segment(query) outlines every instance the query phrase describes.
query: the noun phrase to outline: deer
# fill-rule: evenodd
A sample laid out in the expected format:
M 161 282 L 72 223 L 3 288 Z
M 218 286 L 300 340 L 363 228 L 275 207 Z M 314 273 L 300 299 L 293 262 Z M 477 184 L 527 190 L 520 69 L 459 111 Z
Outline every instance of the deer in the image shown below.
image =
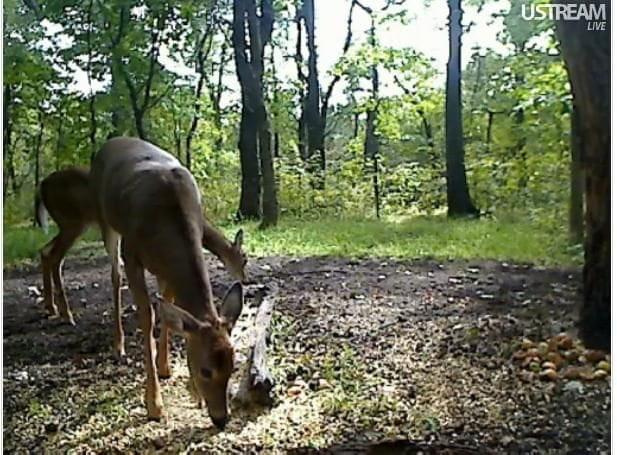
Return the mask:
M 52 173 L 41 182 L 35 194 L 35 221 L 46 233 L 49 225 L 48 214 L 55 222 L 60 232 L 40 249 L 40 256 L 43 279 L 43 294 L 44 308 L 51 317 L 59 316 L 72 325 L 76 324 L 65 293 L 62 276 L 62 265 L 66 254 L 75 242 L 87 228 L 97 224 L 97 220 L 89 185 L 89 169 L 82 167 L 70 167 Z M 204 216 L 202 246 L 217 256 L 234 279 L 245 282 L 247 257 L 243 250 L 243 229 L 238 230 L 233 241 L 230 241 Z M 114 299 L 116 319 L 114 337 L 115 351 L 119 357 L 124 356 L 120 312 L 118 299 Z M 111 279 L 119 282 L 120 276 L 113 275 Z
M 205 402 L 209 416 L 216 427 L 223 430 L 228 420 L 228 382 L 234 369 L 234 349 L 230 338 L 232 330 L 243 308 L 244 300 L 242 284 L 238 281 L 229 288 L 220 307 L 215 306 L 208 272 L 201 248 L 204 231 L 201 197 L 194 177 L 174 156 L 152 144 L 136 138 L 118 137 L 107 141 L 93 158 L 90 175 L 90 186 L 97 218 L 112 265 L 112 275 L 117 273 L 122 258 L 131 294 L 138 308 L 138 316 L 143 336 L 145 378 L 145 401 L 148 420 L 159 420 L 165 416 L 158 372 L 167 373 L 169 360 L 166 337 L 161 337 L 157 356 L 153 330 L 155 319 L 144 276 L 146 270 L 155 276 L 164 296 L 159 305 L 159 313 L 163 329 L 182 335 L 186 340 L 186 354 L 189 373 L 189 385 L 199 399 Z

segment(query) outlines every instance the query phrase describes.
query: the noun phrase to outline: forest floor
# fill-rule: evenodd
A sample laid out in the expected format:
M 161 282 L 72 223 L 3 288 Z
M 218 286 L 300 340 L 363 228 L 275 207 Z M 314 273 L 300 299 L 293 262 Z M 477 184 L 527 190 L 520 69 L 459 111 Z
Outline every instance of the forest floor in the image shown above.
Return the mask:
M 173 377 L 161 383 L 168 419 L 163 422 L 147 422 L 143 402 L 143 368 L 141 340 L 129 291 L 123 291 L 128 362 L 119 365 L 111 354 L 111 295 L 108 260 L 98 255 L 67 259 L 64 274 L 67 291 L 77 322 L 76 328 L 44 316 L 37 296 L 42 280 L 36 267 L 28 266 L 5 270 L 3 315 L 4 451 L 8 453 L 175 453 L 186 451 L 213 453 L 295 452 L 301 453 L 418 453 L 599 453 L 610 450 L 610 380 L 542 380 L 526 373 L 512 357 L 525 337 L 537 342 L 564 331 L 574 333 L 580 292 L 580 270 L 487 261 L 458 261 L 269 257 L 252 259 L 248 268 L 252 279 L 272 290 L 275 304 L 269 360 L 276 382 L 274 408 L 250 411 L 232 407 L 232 418 L 224 432 L 215 431 L 207 415 L 192 402 L 185 386 L 187 374 L 182 339 L 173 337 Z M 208 258 L 215 292 L 219 297 L 231 280 L 216 262 Z M 247 306 L 233 334 L 241 340 L 250 324 L 250 291 Z

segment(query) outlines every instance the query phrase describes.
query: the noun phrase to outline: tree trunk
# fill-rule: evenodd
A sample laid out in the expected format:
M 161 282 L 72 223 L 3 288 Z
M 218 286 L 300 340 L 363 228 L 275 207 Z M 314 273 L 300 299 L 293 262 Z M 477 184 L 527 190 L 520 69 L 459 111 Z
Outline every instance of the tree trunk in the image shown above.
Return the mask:
M 11 120 L 12 94 L 12 87 L 10 84 L 6 84 L 4 88 L 3 113 L 3 125 L 4 129 L 3 134 L 3 145 L 6 174 L 3 187 L 3 199 L 6 199 L 8 192 L 9 182 L 11 181 L 15 186 L 14 156 L 12 146 L 12 127 L 13 125 Z
M 365 140 L 364 145 L 364 159 L 372 161 L 372 173 L 374 200 L 376 217 L 380 218 L 379 169 L 378 163 L 379 143 L 376 134 L 379 97 L 379 75 L 376 61 L 373 61 L 371 71 L 371 103 L 367 112 Z M 375 19 L 370 11 L 371 16 L 370 41 L 370 45 L 375 49 L 376 43 Z
M 241 117 L 239 146 L 241 162 L 242 176 L 239 216 L 245 218 L 258 218 L 260 214 L 261 186 L 260 181 L 260 171 L 263 178 L 264 195 L 261 206 L 263 216 L 262 227 L 276 224 L 278 217 L 278 206 L 275 174 L 271 148 L 271 133 L 264 96 L 263 83 L 264 48 L 271 38 L 274 19 L 274 12 L 271 0 L 261 0 L 260 5 L 261 14 L 257 15 L 255 0 L 235 0 L 233 10 L 232 38 L 236 70 L 242 93 L 242 117 Z
M 254 116 L 248 111 L 247 107 L 243 106 L 241 114 L 240 133 L 238 145 L 240 153 L 241 175 L 241 190 L 239 210 L 239 216 L 244 219 L 259 219 L 261 216 L 260 204 L 261 198 L 261 185 L 260 166 L 258 154 L 258 133 Z
M 462 27 L 461 23 L 462 17 L 461 0 L 448 0 L 449 12 L 449 34 L 450 46 L 447 70 L 446 103 L 446 167 L 448 216 L 478 216 L 478 211 L 471 201 L 467 180 L 464 157 L 461 92 L 461 45 Z
M 126 120 L 129 116 L 126 107 L 123 103 L 124 95 L 122 88 L 122 75 L 119 69 L 121 65 L 121 60 L 119 47 L 124 36 L 128 13 L 126 7 L 121 7 L 119 13 L 116 34 L 111 39 L 111 56 L 109 61 L 110 65 L 111 81 L 110 97 L 112 101 L 112 110 L 111 114 L 112 130 L 110 137 L 121 136 L 125 134 L 129 131 L 129 126 Z
M 571 114 L 571 144 L 570 148 L 571 154 L 570 177 L 569 229 L 571 242 L 575 244 L 579 244 L 583 242 L 584 232 L 584 209 L 583 207 L 584 179 L 581 160 L 583 152 L 583 145 L 580 131 L 578 110 L 575 104 L 573 103 Z
M 43 112 L 40 107 L 37 115 L 38 123 L 38 133 L 35 139 L 34 154 L 35 152 L 35 164 L 34 187 L 35 191 L 37 190 L 40 182 L 41 170 L 41 151 L 43 143 L 44 125 L 44 117 Z
M 307 84 L 307 77 L 304 73 L 302 67 L 303 60 L 302 47 L 302 32 L 301 15 L 299 10 L 296 17 L 296 51 L 295 58 L 299 83 L 298 86 L 298 92 L 300 109 L 300 113 L 297 122 L 298 148 L 299 157 L 305 162 L 309 157 L 308 152 L 307 132 L 306 119 L 306 102 L 307 104 L 305 87 Z
M 269 120 L 264 106 L 261 122 L 261 128 L 259 134 L 259 152 L 262 176 L 263 180 L 262 215 L 262 222 L 260 227 L 264 228 L 276 225 L 278 221 L 278 203 L 274 164 L 272 154 L 272 139 Z
M 61 152 L 64 147 L 64 139 L 63 122 L 61 117 L 58 121 L 57 130 L 56 144 L 55 151 L 55 171 L 59 170 L 61 166 L 60 157 Z
M 90 92 L 89 103 L 90 127 L 89 135 L 90 145 L 90 162 L 92 163 L 97 150 L 96 141 L 97 128 L 96 115 L 96 107 L 95 105 L 96 97 L 93 91 L 92 82 L 92 69 L 93 51 L 91 39 L 92 39 L 92 16 L 93 0 L 90 0 L 89 5 L 87 18 L 88 26 L 86 37 L 88 53 L 87 74 L 87 78 Z
M 485 147 L 487 154 L 490 154 L 491 150 L 492 136 L 492 131 L 493 123 L 495 112 L 489 110 L 487 113 L 487 123 L 486 134 Z
M 588 348 L 610 350 L 611 338 L 611 298 L 610 184 L 611 109 L 610 100 L 611 51 L 610 46 L 610 2 L 606 0 L 587 0 L 574 2 L 604 8 L 606 15 L 604 20 L 605 30 L 587 31 L 587 20 L 567 21 L 557 21 L 557 30 L 570 79 L 573 94 L 579 114 L 581 135 L 583 146 L 583 168 L 585 183 L 586 218 L 585 223 L 585 263 L 583 273 L 583 303 L 580 316 L 580 332 L 583 341 Z M 567 0 L 570 5 L 574 0 Z
M 304 117 L 306 124 L 307 148 L 307 156 L 309 160 L 309 169 L 316 173 L 319 169 L 325 170 L 324 135 L 324 127 L 320 110 L 320 86 L 318 77 L 316 44 L 315 35 L 314 0 L 303 0 L 301 17 L 304 19 L 304 24 L 307 38 L 308 56 L 308 76 L 306 79 L 306 97 L 303 105 Z M 318 186 L 323 188 L 323 183 L 322 178 L 318 178 Z M 315 167 L 315 154 L 318 154 L 318 167 Z

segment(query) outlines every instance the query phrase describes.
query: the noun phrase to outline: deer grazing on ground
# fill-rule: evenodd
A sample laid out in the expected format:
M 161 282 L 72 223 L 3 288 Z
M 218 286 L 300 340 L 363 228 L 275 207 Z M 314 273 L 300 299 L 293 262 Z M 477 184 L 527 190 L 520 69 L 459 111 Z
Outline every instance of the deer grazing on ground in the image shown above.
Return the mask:
M 193 176 L 173 156 L 153 145 L 138 139 L 120 137 L 106 142 L 93 160 L 90 176 L 90 186 L 106 248 L 112 260 L 112 274 L 119 275 L 120 253 L 123 259 L 130 290 L 138 309 L 139 320 L 144 338 L 146 381 L 145 399 L 148 418 L 160 419 L 164 413 L 157 369 L 166 374 L 170 369 L 166 337 L 161 337 L 158 356 L 155 360 L 154 313 L 149 298 L 144 275 L 145 269 L 155 275 L 163 292 L 163 301 L 160 305 L 160 316 L 164 329 L 180 333 L 186 338 L 187 358 L 191 386 L 198 396 L 205 401 L 210 416 L 216 427 L 224 428 L 228 418 L 228 382 L 234 366 L 234 350 L 230 340 L 230 333 L 243 308 L 243 291 L 240 283 L 235 283 L 228 291 L 219 310 L 214 305 L 209 277 L 201 247 L 204 230 L 200 194 Z
M 48 313 L 54 317 L 58 314 L 71 324 L 75 323 L 64 289 L 61 269 L 65 255 L 80 235 L 91 225 L 96 224 L 96 214 L 89 186 L 89 170 L 85 168 L 70 167 L 51 174 L 42 181 L 35 196 L 35 219 L 38 225 L 47 231 L 48 224 L 48 213 L 58 226 L 59 233 L 40 250 L 41 263 L 43 276 L 43 293 L 44 305 Z M 202 245 L 219 258 L 233 278 L 244 282 L 246 278 L 245 267 L 247 259 L 242 249 L 243 237 L 242 229 L 238 231 L 233 242 L 229 242 L 220 231 L 204 218 Z M 125 352 L 119 345 L 119 334 L 123 330 L 116 328 L 121 324 L 118 307 L 116 308 L 115 335 L 116 350 L 121 356 Z M 121 280 L 114 275 L 111 280 Z M 118 297 L 114 302 L 120 302 Z
M 49 314 L 53 316 L 57 315 L 59 306 L 61 316 L 74 326 L 74 319 L 66 298 L 62 278 L 61 269 L 64 256 L 78 237 L 96 220 L 94 206 L 91 200 L 89 189 L 89 174 L 87 169 L 74 167 L 54 172 L 42 181 L 35 196 L 35 219 L 38 225 L 47 230 L 48 225 L 47 212 L 58 225 L 59 233 L 40 250 L 43 279 L 43 292 L 44 304 Z

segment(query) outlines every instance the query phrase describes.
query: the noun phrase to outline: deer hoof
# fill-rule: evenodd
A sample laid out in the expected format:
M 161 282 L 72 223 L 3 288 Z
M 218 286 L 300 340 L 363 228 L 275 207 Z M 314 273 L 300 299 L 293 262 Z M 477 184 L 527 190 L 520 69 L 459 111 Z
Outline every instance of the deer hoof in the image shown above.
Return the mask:
M 162 368 L 158 370 L 158 375 L 160 379 L 167 379 L 171 378 L 172 374 L 172 370 L 169 368 L 166 369 Z
M 167 419 L 167 417 L 162 407 L 155 407 L 151 409 L 148 409 L 147 418 L 148 421 L 154 421 L 159 422 L 168 420 Z

